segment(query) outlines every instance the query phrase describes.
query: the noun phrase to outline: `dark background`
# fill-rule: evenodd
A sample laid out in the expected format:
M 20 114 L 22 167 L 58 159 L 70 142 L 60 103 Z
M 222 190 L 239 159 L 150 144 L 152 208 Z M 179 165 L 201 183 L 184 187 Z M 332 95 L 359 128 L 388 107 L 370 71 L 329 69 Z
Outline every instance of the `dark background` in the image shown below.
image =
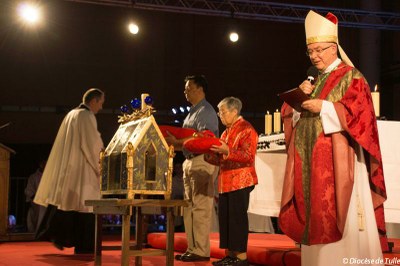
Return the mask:
M 184 87 L 183 78 L 189 74 L 205 74 L 208 80 L 210 89 L 206 97 L 214 107 L 225 96 L 235 96 L 242 99 L 244 116 L 253 124 L 260 134 L 264 129 L 264 114 L 268 109 L 271 113 L 283 104 L 277 97 L 277 93 L 295 87 L 304 80 L 310 61 L 305 55 L 305 35 L 303 23 L 290 23 L 240 19 L 140 10 L 129 8 L 96 5 L 57 0 L 39 1 L 44 8 L 45 23 L 35 28 L 22 25 L 16 18 L 16 5 L 19 1 L 0 0 L 0 126 L 10 121 L 11 125 L 0 130 L 0 142 L 14 149 L 17 153 L 11 159 L 11 176 L 27 176 L 34 172 L 38 160 L 48 154 L 62 119 L 69 110 L 80 103 L 83 92 L 90 87 L 98 87 L 106 92 L 105 110 L 98 115 L 98 126 L 106 146 L 118 127 L 117 119 L 119 107 L 144 92 L 151 94 L 155 101 L 156 119 L 160 124 L 171 123 L 175 118 L 170 111 L 171 107 L 187 105 L 183 92 Z M 381 86 L 381 114 L 392 120 L 400 120 L 400 72 L 399 31 L 380 30 L 380 59 L 376 83 Z M 360 65 L 360 36 L 363 29 L 339 27 L 339 39 L 341 45 L 355 65 L 364 73 L 369 73 L 368 64 Z M 280 1 L 291 3 L 340 8 L 360 9 L 360 1 Z M 382 11 L 399 12 L 400 2 L 380 1 Z M 141 27 L 138 35 L 129 35 L 126 24 L 133 18 Z M 228 31 L 235 28 L 240 35 L 239 43 L 231 43 L 228 39 Z

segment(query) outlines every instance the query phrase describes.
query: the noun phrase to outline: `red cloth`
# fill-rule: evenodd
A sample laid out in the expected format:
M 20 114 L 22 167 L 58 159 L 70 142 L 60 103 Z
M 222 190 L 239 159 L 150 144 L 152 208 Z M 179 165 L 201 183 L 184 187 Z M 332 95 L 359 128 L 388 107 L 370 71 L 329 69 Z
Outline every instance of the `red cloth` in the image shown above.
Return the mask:
M 292 128 L 292 108 L 284 104 L 282 111 L 285 127 L 285 134 L 288 156 L 282 195 L 282 205 L 279 220 L 281 229 L 295 241 L 310 245 L 330 243 L 341 239 L 346 219 L 349 202 L 353 185 L 354 153 L 354 141 L 361 145 L 366 152 L 366 161 L 369 175 L 372 198 L 379 233 L 381 237 L 382 250 L 387 250 L 387 241 L 384 221 L 383 206 L 386 196 L 377 128 L 369 86 L 363 76 L 358 70 L 342 63 L 326 77 L 320 78 L 321 82 L 316 88 L 318 98 L 333 102 L 342 126 L 346 131 L 327 135 L 323 133 L 321 121 L 318 114 L 312 114 L 306 111 L 302 112 L 301 118 L 297 123 L 296 128 Z
M 329 12 L 328 12 L 326 16 L 324 17 L 326 18 L 332 22 L 333 23 L 337 25 L 338 24 L 338 20 L 336 16 L 333 14 Z
M 209 130 L 204 130 L 199 132 L 191 128 L 185 128 L 170 126 L 161 125 L 159 127 L 164 137 L 168 136 L 167 132 L 173 135 L 178 139 L 190 138 L 184 142 L 183 145 L 184 148 L 189 151 L 196 154 L 201 154 L 209 152 L 212 145 L 217 145 L 217 146 L 221 145 L 219 138 L 216 138 L 213 132 Z
M 258 181 L 255 169 L 255 157 L 258 139 L 258 135 L 250 123 L 240 117 L 230 128 L 228 128 L 222 133 L 221 138 L 229 147 L 229 154 L 225 156 L 213 153 L 205 155 L 205 160 L 212 164 L 219 165 L 220 169 L 218 184 L 219 193 L 229 192 L 258 184 Z
M 221 139 L 214 137 L 205 136 L 201 137 L 194 137 L 185 141 L 182 146 L 187 150 L 193 153 L 198 154 L 208 153 L 211 152 L 210 149 L 212 145 L 216 145 L 219 146 L 221 145 L 220 140 Z
M 178 139 L 181 139 L 193 136 L 193 134 L 197 132 L 197 131 L 191 128 L 185 128 L 173 126 L 161 125 L 159 127 L 164 137 L 166 137 L 168 136 L 167 131 Z

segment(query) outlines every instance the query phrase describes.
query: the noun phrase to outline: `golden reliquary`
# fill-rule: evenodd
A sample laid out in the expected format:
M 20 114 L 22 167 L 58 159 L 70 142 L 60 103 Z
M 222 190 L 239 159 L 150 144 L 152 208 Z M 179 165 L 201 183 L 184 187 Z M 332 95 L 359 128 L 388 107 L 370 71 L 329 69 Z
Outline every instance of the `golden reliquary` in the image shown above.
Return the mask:
M 141 109 L 135 109 L 140 101 L 136 99 L 136 103 L 131 104 L 134 110 L 131 114 L 126 113 L 119 118 L 120 126 L 105 150 L 101 155 L 101 194 L 103 198 L 117 196 L 131 199 L 135 198 L 135 194 L 156 195 L 164 195 L 164 199 L 169 199 L 171 194 L 173 162 L 174 151 L 172 146 L 168 146 L 152 114 L 154 110 L 151 105 L 147 105 L 148 94 L 142 94 Z

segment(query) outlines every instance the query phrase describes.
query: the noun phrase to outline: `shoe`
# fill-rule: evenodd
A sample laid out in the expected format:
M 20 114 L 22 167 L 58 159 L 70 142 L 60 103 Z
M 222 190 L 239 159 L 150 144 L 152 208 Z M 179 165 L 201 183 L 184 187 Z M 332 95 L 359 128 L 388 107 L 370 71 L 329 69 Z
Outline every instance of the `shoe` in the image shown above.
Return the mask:
M 181 261 L 185 262 L 189 262 L 204 261 L 209 261 L 210 259 L 210 257 L 206 257 L 200 256 L 196 254 L 192 253 L 188 253 L 187 255 L 183 256 L 181 256 Z
M 74 254 L 94 254 L 94 250 L 90 250 L 78 249 L 74 249 Z
M 52 243 L 54 247 L 55 247 L 60 250 L 64 250 L 64 249 L 63 245 L 62 245 L 58 243 L 54 240 L 51 240 Z
M 230 258 L 232 259 L 228 261 L 224 264 L 221 265 L 225 266 L 248 266 L 249 264 L 247 259 L 243 260 L 240 259 L 236 257 L 237 258 Z
M 185 253 L 177 255 L 175 255 L 175 259 L 178 260 L 182 261 L 181 260 L 183 259 L 181 258 L 190 254 L 191 253 L 186 251 Z
M 225 265 L 230 262 L 233 258 L 229 256 L 226 256 L 220 260 L 214 261 L 213 260 L 212 265 L 217 266 L 221 266 Z

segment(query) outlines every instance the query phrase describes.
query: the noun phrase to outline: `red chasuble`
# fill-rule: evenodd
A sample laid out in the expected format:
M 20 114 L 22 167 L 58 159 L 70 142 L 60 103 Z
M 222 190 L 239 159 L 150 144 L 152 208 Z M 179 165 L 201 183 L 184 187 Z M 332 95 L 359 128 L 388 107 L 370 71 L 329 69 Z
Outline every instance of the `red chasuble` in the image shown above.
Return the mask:
M 354 177 L 354 146 L 357 142 L 363 149 L 365 156 L 377 225 L 383 251 L 388 250 L 387 243 L 383 207 L 386 196 L 377 126 L 369 87 L 365 79 L 358 70 L 342 63 L 333 71 L 320 76 L 315 89 L 315 98 L 323 99 L 333 103 L 344 131 L 336 133 L 325 135 L 319 115 L 304 110 L 294 129 L 292 125 L 292 117 L 293 109 L 285 103 L 282 108 L 282 116 L 284 121 L 286 142 L 288 155 L 283 188 L 279 223 L 283 232 L 297 242 L 308 245 L 333 243 L 341 239 L 344 228 L 352 190 Z

